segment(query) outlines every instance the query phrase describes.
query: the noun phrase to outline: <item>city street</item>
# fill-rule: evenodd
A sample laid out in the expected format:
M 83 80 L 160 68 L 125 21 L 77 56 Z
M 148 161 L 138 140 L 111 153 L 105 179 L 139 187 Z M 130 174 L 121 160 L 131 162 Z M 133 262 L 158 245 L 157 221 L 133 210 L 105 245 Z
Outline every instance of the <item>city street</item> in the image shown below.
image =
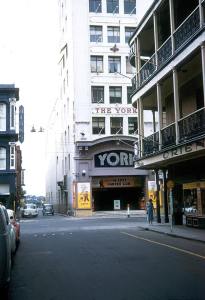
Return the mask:
M 205 293 L 204 279 L 205 275 L 205 247 L 204 243 L 182 239 L 140 229 L 139 227 L 145 220 L 139 217 L 97 218 L 80 219 L 56 215 L 43 217 L 40 213 L 36 219 L 22 219 L 21 224 L 21 243 L 15 257 L 9 293 L 9 300 L 62 300 L 66 299 L 75 300 L 136 300 L 203 300 Z

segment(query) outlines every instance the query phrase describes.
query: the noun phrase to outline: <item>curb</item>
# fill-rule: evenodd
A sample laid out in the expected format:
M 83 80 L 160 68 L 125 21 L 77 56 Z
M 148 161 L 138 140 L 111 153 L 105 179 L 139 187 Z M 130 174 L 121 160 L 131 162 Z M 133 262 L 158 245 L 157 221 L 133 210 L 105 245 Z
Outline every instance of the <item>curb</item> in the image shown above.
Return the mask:
M 188 240 L 196 241 L 198 242 L 205 243 L 205 241 L 198 238 L 190 237 L 178 234 L 177 233 L 167 232 L 160 231 L 154 228 L 151 228 L 139 226 L 139 228 L 145 230 L 145 231 L 149 231 L 156 232 L 156 233 L 163 234 L 174 237 L 181 238 Z

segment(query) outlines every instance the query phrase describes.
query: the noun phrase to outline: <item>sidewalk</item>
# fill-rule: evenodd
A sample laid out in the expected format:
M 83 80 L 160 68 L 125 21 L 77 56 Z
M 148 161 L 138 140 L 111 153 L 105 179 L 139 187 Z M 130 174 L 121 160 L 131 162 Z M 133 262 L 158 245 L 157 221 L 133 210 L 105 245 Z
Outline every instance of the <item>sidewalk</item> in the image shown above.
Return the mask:
M 155 223 L 155 221 L 152 225 L 146 224 L 144 223 L 139 225 L 139 228 L 146 230 L 148 230 L 160 233 L 165 234 L 176 237 L 179 237 L 187 239 L 192 240 L 203 242 L 205 243 L 205 231 L 204 229 L 192 228 L 188 227 L 185 225 L 173 225 L 172 232 L 171 229 L 171 225 L 168 223 Z
M 183 221 L 185 225 L 173 225 L 172 230 L 171 232 L 171 224 L 169 223 L 164 223 L 163 220 L 164 216 L 162 216 L 162 223 L 153 222 L 153 223 L 154 224 L 150 225 L 146 222 L 140 222 L 138 226 L 138 228 L 139 228 L 156 232 L 163 234 L 166 234 L 171 236 L 184 238 L 186 239 L 198 241 L 203 242 L 205 243 L 205 230 L 203 229 L 194 228 L 188 227 L 185 224 L 185 217 Z M 127 211 L 125 210 L 120 210 L 118 211 L 107 211 L 95 212 L 93 213 L 93 217 L 122 217 L 122 216 L 126 217 L 127 215 Z M 135 217 L 146 218 L 146 211 L 144 210 L 130 210 L 130 217 Z

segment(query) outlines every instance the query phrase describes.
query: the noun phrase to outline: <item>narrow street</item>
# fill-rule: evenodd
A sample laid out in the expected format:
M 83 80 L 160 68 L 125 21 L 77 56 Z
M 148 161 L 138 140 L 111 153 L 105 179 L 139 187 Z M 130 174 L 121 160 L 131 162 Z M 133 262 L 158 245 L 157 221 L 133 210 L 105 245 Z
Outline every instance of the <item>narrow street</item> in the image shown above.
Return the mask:
M 147 300 L 163 299 L 172 300 L 184 299 L 197 300 L 203 300 L 205 291 L 204 281 L 205 271 L 205 248 L 203 243 L 195 242 L 167 236 L 147 231 L 140 230 L 137 226 L 141 222 L 136 218 L 102 219 L 76 219 L 59 216 L 44 217 L 40 216 L 36 219 L 28 219 L 21 221 L 21 243 L 15 257 L 9 294 L 9 300 L 33 300 L 40 299 L 49 300 L 53 299 L 58 300 L 70 299 L 75 300 L 99 300 L 103 299 L 118 300 L 130 300 L 134 299 Z

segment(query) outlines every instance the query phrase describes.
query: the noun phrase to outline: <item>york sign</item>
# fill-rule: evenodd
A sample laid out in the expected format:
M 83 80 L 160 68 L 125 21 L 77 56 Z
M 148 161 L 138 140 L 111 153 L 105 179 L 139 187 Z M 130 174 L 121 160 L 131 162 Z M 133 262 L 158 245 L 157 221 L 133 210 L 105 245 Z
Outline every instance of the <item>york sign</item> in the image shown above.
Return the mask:
M 134 153 L 130 151 L 124 151 L 116 150 L 114 151 L 110 151 L 99 153 L 94 156 L 95 167 L 132 167 L 134 166 L 134 162 L 133 159 Z

